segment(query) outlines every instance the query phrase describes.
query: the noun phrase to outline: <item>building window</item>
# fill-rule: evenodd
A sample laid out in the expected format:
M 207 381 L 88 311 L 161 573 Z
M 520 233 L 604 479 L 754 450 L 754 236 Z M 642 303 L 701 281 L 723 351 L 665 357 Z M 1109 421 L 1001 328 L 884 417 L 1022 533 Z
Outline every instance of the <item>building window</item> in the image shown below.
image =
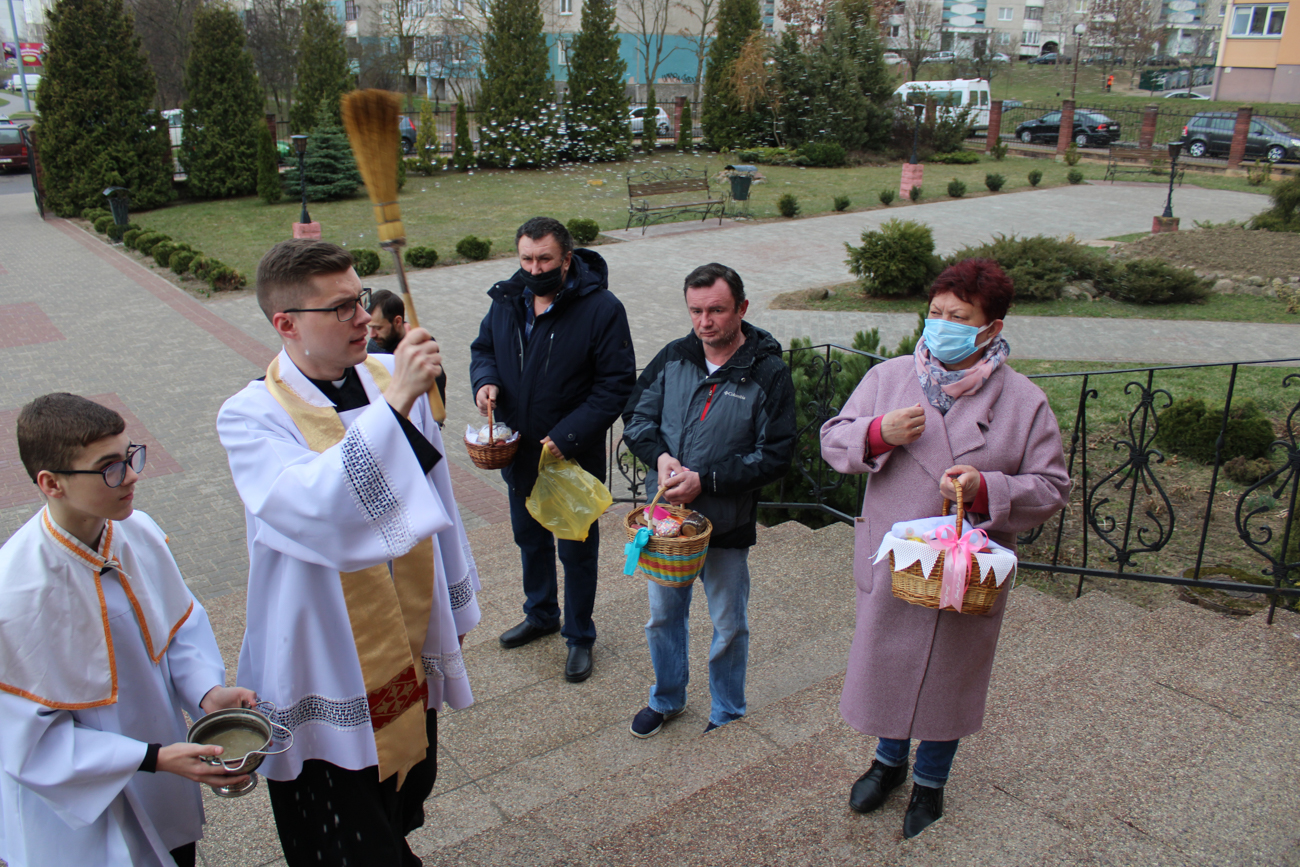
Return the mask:
M 1027 30 L 1023 32 L 1022 41 L 1022 45 L 1031 46 L 1035 46 L 1040 45 L 1041 31 L 1033 30 Z
M 1043 16 L 1043 7 L 1026 6 L 1025 11 L 1025 20 L 1042 20 Z
M 464 18 L 463 4 L 463 0 L 451 0 L 452 13 L 452 17 L 457 18 Z
M 1010 45 L 1012 40 L 1012 34 L 1008 31 L 997 31 L 996 35 L 995 44 L 1002 46 Z
M 999 10 L 998 20 L 1003 21 L 1010 21 L 1014 20 L 1014 9 L 1011 7 L 1000 7 Z
M 891 30 L 890 34 L 891 38 L 899 38 L 901 29 L 900 25 L 891 25 Z
M 352 0 L 345 0 L 344 7 L 346 21 L 354 21 L 358 20 L 359 14 L 359 6 Z
M 564 15 L 571 15 L 573 11 L 572 4 L 572 0 L 559 0 L 559 14 Z
M 1286 5 L 1278 6 L 1258 5 L 1254 6 L 1235 6 L 1230 35 L 1234 37 L 1281 37 L 1286 11 Z

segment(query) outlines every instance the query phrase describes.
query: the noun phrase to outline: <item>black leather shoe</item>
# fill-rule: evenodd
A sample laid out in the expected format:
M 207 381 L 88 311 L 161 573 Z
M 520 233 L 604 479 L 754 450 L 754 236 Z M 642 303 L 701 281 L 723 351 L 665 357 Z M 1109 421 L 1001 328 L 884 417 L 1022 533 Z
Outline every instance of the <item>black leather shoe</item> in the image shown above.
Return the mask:
M 877 760 L 873 760 L 869 770 L 857 780 L 851 788 L 850 807 L 856 812 L 867 813 L 877 809 L 883 804 L 890 792 L 902 784 L 906 779 L 908 772 L 908 765 L 906 761 L 901 766 L 891 767 Z
M 541 637 L 558 632 L 560 628 L 559 622 L 548 628 L 537 626 L 526 620 L 503 633 L 499 639 L 501 645 L 506 648 L 513 648 L 525 645 Z
M 568 655 L 565 670 L 565 677 L 568 682 L 575 683 L 584 681 L 591 676 L 593 666 L 591 646 L 571 646 L 568 650 Z
M 904 819 L 903 832 L 905 838 L 909 839 L 918 835 L 926 828 L 943 816 L 943 788 L 935 788 L 914 784 L 909 803 Z

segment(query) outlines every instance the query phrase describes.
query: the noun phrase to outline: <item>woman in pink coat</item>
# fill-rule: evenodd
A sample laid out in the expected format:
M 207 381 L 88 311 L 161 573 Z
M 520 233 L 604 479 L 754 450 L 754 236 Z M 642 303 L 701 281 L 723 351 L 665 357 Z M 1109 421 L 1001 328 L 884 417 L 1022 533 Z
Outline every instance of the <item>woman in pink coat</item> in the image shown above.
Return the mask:
M 1010 349 L 1001 332 L 1014 287 L 995 261 L 971 258 L 945 270 L 931 286 L 928 319 L 913 356 L 894 358 L 869 370 L 840 413 L 821 428 L 822 457 L 840 473 L 870 473 L 861 517 L 855 522 L 856 625 L 841 702 L 842 717 L 857 731 L 880 738 L 873 763 L 851 788 L 850 807 L 862 813 L 873 811 L 907 778 L 911 738 L 919 739 L 911 797 L 904 820 L 904 837 L 913 837 L 943 814 L 943 791 L 959 739 L 981 729 L 993 660 L 1008 593 L 1002 593 L 988 616 L 911 605 L 892 595 L 889 560 L 871 565 L 882 538 L 895 522 L 939 515 L 943 499 L 955 500 L 954 476 L 961 482 L 969 525 L 1014 551 L 1016 534 L 1041 524 L 1066 504 L 1070 482 L 1063 459 L 1059 427 L 1042 390 L 1004 364 Z

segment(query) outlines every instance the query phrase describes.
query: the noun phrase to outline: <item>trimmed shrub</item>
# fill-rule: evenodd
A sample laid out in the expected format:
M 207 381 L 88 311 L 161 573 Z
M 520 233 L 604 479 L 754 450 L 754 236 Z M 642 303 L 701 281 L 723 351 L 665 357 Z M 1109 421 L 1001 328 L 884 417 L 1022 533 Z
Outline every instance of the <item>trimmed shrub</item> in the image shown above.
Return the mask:
M 1004 142 L 998 141 L 989 151 L 996 161 L 1000 161 L 1005 158 L 1009 150 L 1008 145 Z
M 737 162 L 769 165 L 786 166 L 805 166 L 810 165 L 809 158 L 797 151 L 782 147 L 750 147 L 736 151 L 735 156 Z
M 833 209 L 837 212 L 842 212 L 846 210 L 851 203 L 849 197 L 845 196 L 833 196 Z
M 575 218 L 568 223 L 566 227 L 579 245 L 587 245 L 594 241 L 599 234 L 599 227 L 596 221 L 584 218 Z
M 1178 401 L 1158 414 L 1157 446 L 1203 464 L 1213 464 L 1216 443 L 1223 424 L 1222 408 L 1210 409 L 1202 399 L 1193 397 Z M 1222 455 L 1225 462 L 1241 456 L 1250 462 L 1266 456 L 1269 444 L 1275 439 L 1272 424 L 1263 414 L 1253 400 L 1245 399 L 1233 405 L 1228 416 Z
M 1267 457 L 1250 460 L 1243 456 L 1238 456 L 1225 462 L 1223 466 L 1224 474 L 1231 480 L 1240 484 L 1252 485 L 1274 471 L 1274 467 Z
M 878 197 L 882 204 L 889 206 L 895 200 L 897 193 L 891 187 L 878 191 Z
M 185 250 L 175 250 L 170 257 L 169 264 L 170 270 L 177 274 L 183 274 L 187 272 L 197 254 L 193 252 Z
M 949 256 L 943 264 L 950 265 L 969 258 L 989 258 L 995 260 L 1013 281 L 1018 299 L 1059 300 L 1066 283 L 1092 281 L 1101 292 L 1108 290 L 1115 278 L 1116 266 L 1107 258 L 1076 242 L 1041 235 L 1021 238 L 1015 236 L 995 235 L 993 240 L 983 244 L 961 248 Z
M 148 230 L 141 228 L 128 228 L 123 235 L 122 240 L 125 246 L 129 249 L 136 249 L 135 242 L 141 235 L 145 234 Z
M 233 267 L 217 262 L 208 271 L 207 281 L 211 289 L 215 291 L 231 291 L 239 289 L 246 285 L 246 278 Z
M 1197 277 L 1192 269 L 1175 267 L 1160 259 L 1141 259 L 1127 262 L 1114 285 L 1110 287 L 1107 294 L 1122 300 L 1140 304 L 1177 304 L 1204 303 L 1211 291 L 1210 281 Z
M 963 165 L 976 164 L 980 162 L 980 158 L 977 152 L 966 150 L 951 151 L 953 152 L 935 154 L 931 159 L 931 162 L 955 165 Z
M 354 262 L 354 269 L 359 277 L 369 276 L 377 272 L 380 266 L 380 258 L 378 252 L 364 248 L 359 248 L 351 251 Z
M 1028 173 L 1027 178 L 1032 188 L 1035 187 L 1041 182 L 1043 175 L 1042 171 L 1038 169 L 1034 169 Z
M 97 220 L 101 217 L 111 215 L 110 211 L 104 208 L 96 206 L 91 206 L 83 209 L 80 213 L 81 218 L 93 224 Z
M 793 218 L 799 214 L 800 210 L 797 197 L 790 193 L 786 193 L 779 197 L 777 204 L 777 208 L 782 217 L 789 218 Z
M 1064 161 L 1068 166 L 1073 167 L 1077 165 L 1080 160 L 1080 155 L 1077 143 L 1071 142 L 1068 146 L 1063 157 Z
M 113 224 L 113 219 L 111 215 L 97 217 L 93 222 L 93 225 L 96 231 L 101 234 L 107 234 L 109 226 Z
M 947 185 L 947 191 L 949 196 L 955 198 L 963 197 L 967 191 L 967 187 L 965 183 L 954 177 Z
M 430 268 L 435 266 L 439 257 L 437 252 L 434 248 L 426 246 L 417 246 L 406 249 L 405 257 L 407 265 L 413 268 Z
M 849 254 L 846 263 L 853 274 L 860 278 L 863 291 L 869 295 L 892 296 L 918 295 L 924 291 L 941 270 L 941 261 L 934 253 L 934 243 L 932 231 L 928 226 L 912 221 L 893 219 L 883 223 L 878 231 L 863 231 L 861 248 L 845 244 Z
M 1082 171 L 1074 167 L 1067 175 L 1067 179 L 1071 185 L 1076 185 L 1082 183 L 1084 179 L 1084 175 Z
M 910 201 L 915 202 L 920 201 L 923 196 L 923 189 L 919 184 L 910 188 L 908 194 Z
M 1249 228 L 1275 231 L 1300 232 L 1300 175 L 1295 175 L 1277 183 L 1270 194 L 1272 205 L 1269 209 L 1255 216 L 1249 223 Z
M 206 281 L 213 266 L 221 264 L 214 259 L 201 255 L 197 255 L 190 263 L 190 271 L 196 278 Z
M 1005 176 L 995 173 L 986 174 L 985 181 L 986 188 L 993 192 L 999 191 L 1005 183 Z
M 479 261 L 487 259 L 490 255 L 491 243 L 490 239 L 479 238 L 473 235 L 469 235 L 457 242 L 456 249 L 457 254 L 463 258 L 472 261 Z
M 154 259 L 157 265 L 164 268 L 169 266 L 172 253 L 180 249 L 179 245 L 171 241 L 165 241 L 155 244 L 150 254 Z
M 798 149 L 800 154 L 807 158 L 808 165 L 816 167 L 839 167 L 845 164 L 847 157 L 845 148 L 837 142 L 807 142 Z
M 168 236 L 162 233 L 147 233 L 137 238 L 136 249 L 140 252 L 146 255 L 151 255 L 154 247 L 156 244 L 171 240 Z
M 106 234 L 111 239 L 116 242 L 121 240 L 129 226 L 123 226 L 119 225 L 115 222 L 110 222 L 107 228 Z

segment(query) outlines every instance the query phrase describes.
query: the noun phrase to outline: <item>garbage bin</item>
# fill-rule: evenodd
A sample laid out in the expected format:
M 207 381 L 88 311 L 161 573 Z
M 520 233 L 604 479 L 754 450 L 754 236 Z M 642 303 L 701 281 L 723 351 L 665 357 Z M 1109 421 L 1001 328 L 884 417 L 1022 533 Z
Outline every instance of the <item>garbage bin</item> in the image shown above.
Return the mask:
M 752 165 L 729 165 L 725 168 L 733 174 L 730 175 L 731 195 L 732 201 L 747 201 L 752 183 L 757 169 Z
M 128 192 L 126 188 L 113 186 L 104 190 L 103 195 L 109 199 L 110 211 L 116 225 L 124 227 L 129 224 L 129 205 Z

